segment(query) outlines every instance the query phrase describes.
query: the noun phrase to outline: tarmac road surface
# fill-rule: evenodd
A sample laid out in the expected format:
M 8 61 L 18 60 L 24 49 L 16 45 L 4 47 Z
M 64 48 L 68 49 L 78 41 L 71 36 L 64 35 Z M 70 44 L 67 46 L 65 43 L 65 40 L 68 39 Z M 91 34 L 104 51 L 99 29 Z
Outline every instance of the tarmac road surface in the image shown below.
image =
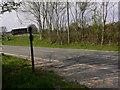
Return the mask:
M 103 51 L 89 50 L 75 49 L 71 49 L 53 48 L 35 47 L 34 47 L 35 65 L 36 67 L 39 66 L 43 68 L 44 69 L 48 69 L 53 70 L 57 73 L 66 78 L 66 80 L 73 81 L 80 83 L 92 88 L 118 88 L 118 71 L 119 73 L 118 66 L 118 52 L 116 51 Z M 2 46 L 2 50 L 1 52 L 12 55 L 25 58 L 30 58 L 30 48 L 26 46 Z

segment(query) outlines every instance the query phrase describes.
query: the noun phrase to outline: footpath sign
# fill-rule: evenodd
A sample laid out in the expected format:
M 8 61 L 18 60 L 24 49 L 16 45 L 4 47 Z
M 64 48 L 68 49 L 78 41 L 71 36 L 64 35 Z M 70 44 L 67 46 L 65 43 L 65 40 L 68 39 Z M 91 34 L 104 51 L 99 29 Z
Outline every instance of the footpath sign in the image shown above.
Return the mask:
M 33 45 L 32 40 L 33 42 L 33 37 L 32 33 L 34 29 L 35 25 L 31 24 L 33 25 L 28 26 L 29 37 L 30 41 L 31 54 L 32 67 L 32 71 L 34 72 L 34 58 Z

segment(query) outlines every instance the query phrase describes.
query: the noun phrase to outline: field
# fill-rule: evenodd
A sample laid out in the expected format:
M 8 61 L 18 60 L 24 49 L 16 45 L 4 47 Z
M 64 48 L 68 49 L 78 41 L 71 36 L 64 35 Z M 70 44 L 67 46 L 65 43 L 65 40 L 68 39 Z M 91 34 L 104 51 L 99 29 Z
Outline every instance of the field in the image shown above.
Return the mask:
M 99 45 L 95 45 L 85 42 L 79 42 L 68 44 L 70 45 L 64 44 L 66 45 L 52 44 L 48 39 L 40 40 L 39 39 L 39 35 L 34 35 L 34 38 L 33 43 L 34 47 L 43 47 L 58 48 L 62 48 L 77 49 L 84 49 L 97 50 L 112 51 L 118 51 L 118 46 L 116 45 L 105 45 L 101 46 Z M 5 39 L 1 41 L 3 42 L 2 43 L 3 45 L 7 45 L 22 46 L 29 46 L 29 35 L 22 35 L 18 36 L 11 36 L 11 40 L 9 40 L 9 41 Z

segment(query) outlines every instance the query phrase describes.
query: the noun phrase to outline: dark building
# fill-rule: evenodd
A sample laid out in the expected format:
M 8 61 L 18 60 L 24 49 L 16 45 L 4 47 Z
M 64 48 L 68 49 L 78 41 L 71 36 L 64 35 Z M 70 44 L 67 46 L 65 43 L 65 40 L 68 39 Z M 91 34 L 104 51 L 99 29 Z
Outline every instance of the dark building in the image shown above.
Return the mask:
M 27 28 L 21 28 L 19 29 L 14 29 L 11 31 L 12 35 L 16 35 L 25 34 L 29 33 L 27 32 Z
M 28 33 L 27 28 L 21 28 L 17 29 L 14 29 L 11 31 L 12 35 L 16 35 L 27 34 Z M 38 31 L 36 27 L 33 31 L 33 33 L 38 33 Z

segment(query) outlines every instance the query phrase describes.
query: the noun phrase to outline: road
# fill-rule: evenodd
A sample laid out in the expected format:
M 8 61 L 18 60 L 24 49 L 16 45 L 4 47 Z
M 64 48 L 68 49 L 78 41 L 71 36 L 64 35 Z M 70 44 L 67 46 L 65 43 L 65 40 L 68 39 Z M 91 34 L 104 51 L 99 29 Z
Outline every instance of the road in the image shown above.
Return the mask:
M 36 68 L 37 66 L 41 66 L 42 68 L 47 69 L 53 70 L 57 73 L 66 78 L 66 80 L 78 82 L 78 83 L 86 85 L 89 87 L 94 88 L 117 88 L 118 86 L 118 52 L 116 51 L 102 51 L 90 50 L 74 49 L 70 49 L 52 48 L 34 47 L 35 64 Z M 2 46 L 2 52 L 16 56 L 27 58 L 30 58 L 30 48 L 25 46 Z

